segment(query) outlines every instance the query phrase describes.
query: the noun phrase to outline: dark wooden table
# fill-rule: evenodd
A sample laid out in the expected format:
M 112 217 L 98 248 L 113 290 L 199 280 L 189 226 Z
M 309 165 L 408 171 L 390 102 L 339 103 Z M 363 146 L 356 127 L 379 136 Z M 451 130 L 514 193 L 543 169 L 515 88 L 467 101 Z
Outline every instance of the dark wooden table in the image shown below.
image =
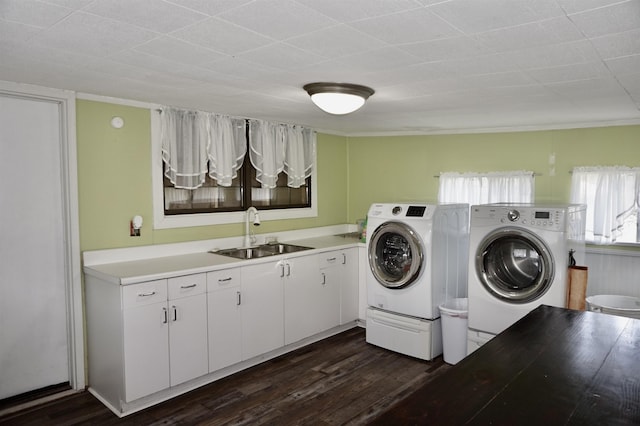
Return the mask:
M 542 305 L 446 372 L 436 378 L 376 419 L 374 424 L 387 425 L 563 425 L 640 425 L 640 320 L 598 313 L 569 310 Z

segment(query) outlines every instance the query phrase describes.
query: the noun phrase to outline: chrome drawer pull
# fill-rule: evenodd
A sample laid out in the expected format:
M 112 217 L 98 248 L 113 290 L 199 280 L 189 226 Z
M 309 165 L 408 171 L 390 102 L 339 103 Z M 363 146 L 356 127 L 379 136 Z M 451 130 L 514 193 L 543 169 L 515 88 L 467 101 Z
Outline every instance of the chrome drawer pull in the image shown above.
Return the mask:
M 188 285 L 184 285 L 179 288 L 184 289 L 194 288 L 198 285 L 194 283 L 195 284 Z
M 331 257 L 333 258 L 328 258 L 327 260 L 328 262 L 332 262 L 336 261 L 336 257 Z
M 226 277 L 228 278 L 224 278 L 218 279 L 218 282 L 227 282 L 232 280 L 232 277 Z
M 157 293 L 154 291 L 150 291 L 152 292 L 142 293 L 138 293 L 138 297 L 147 297 L 155 295 Z

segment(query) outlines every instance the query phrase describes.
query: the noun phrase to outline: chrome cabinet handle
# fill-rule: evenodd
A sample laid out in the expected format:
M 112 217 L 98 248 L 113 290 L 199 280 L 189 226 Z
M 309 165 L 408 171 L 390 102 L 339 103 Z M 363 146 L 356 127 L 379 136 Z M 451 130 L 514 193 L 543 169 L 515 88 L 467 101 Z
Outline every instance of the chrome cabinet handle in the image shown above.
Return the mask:
M 163 310 L 163 314 L 164 318 L 162 323 L 165 324 L 167 324 L 168 320 L 168 315 L 166 306 L 161 309 Z
M 184 289 L 194 288 L 198 285 L 194 283 L 194 284 L 187 285 L 183 285 L 179 288 Z
M 285 275 L 285 267 L 284 263 L 282 263 L 280 264 L 281 268 L 281 273 L 280 277 L 284 277 Z
M 343 260 L 342 264 L 346 264 L 346 254 L 342 253 L 343 259 Z
M 151 291 L 151 292 L 142 293 L 138 293 L 138 297 L 149 297 L 155 295 L 156 293 L 155 291 Z
M 336 257 L 331 257 L 333 258 L 327 258 L 327 260 L 328 262 L 332 262 L 336 261 Z
M 173 321 L 176 322 L 177 320 L 177 309 L 175 305 L 172 305 L 173 315 Z
M 237 306 L 240 306 L 241 304 L 241 293 L 239 290 L 237 293 Z
M 323 271 L 322 273 L 322 277 L 323 279 L 321 284 L 324 286 L 325 284 L 326 286 L 326 275 Z
M 287 276 L 290 276 L 291 274 L 291 267 L 289 263 L 287 263 Z
M 228 278 L 224 278 L 218 279 L 218 281 L 219 283 L 231 281 L 232 279 L 232 277 L 226 277 Z

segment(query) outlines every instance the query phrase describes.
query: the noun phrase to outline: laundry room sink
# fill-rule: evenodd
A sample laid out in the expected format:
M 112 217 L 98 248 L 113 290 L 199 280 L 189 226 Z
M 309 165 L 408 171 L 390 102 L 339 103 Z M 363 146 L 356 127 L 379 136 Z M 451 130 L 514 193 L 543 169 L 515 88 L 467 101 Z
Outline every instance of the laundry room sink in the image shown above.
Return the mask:
M 239 259 L 252 259 L 283 254 L 293 253 L 312 249 L 311 247 L 301 246 L 292 244 L 280 243 L 275 244 L 264 244 L 259 246 L 242 248 L 235 248 L 212 251 L 212 253 Z

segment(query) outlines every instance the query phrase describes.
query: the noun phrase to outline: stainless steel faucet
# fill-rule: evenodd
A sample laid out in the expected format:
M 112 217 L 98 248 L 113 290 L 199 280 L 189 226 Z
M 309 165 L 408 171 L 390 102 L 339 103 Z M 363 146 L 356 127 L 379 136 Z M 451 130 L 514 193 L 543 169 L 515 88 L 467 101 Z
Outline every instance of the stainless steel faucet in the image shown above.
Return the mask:
M 254 207 L 250 207 L 246 210 L 245 229 L 244 247 L 250 247 L 256 243 L 256 239 L 255 235 L 250 231 L 250 227 L 249 225 L 251 213 L 253 213 L 254 217 L 253 224 L 255 226 L 260 226 L 260 220 L 258 210 Z

